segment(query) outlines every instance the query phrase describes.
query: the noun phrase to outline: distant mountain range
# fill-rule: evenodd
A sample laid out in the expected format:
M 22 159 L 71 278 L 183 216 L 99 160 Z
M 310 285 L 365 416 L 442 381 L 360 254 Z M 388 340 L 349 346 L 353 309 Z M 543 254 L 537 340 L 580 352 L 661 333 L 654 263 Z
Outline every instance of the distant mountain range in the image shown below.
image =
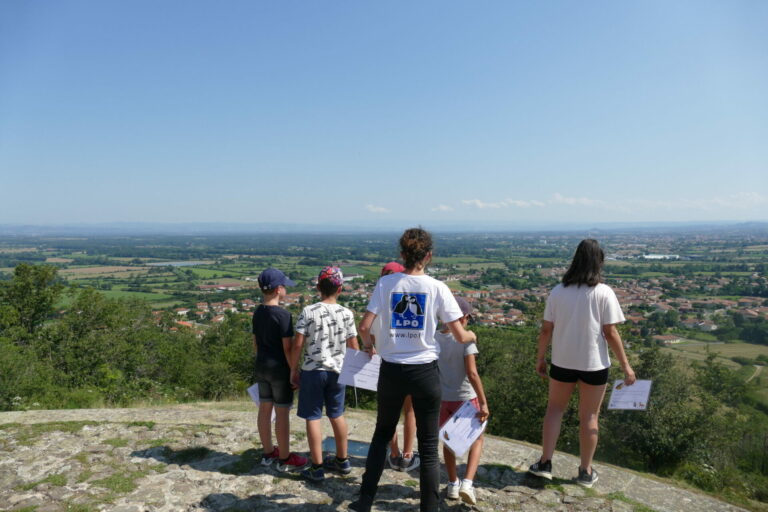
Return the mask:
M 391 224 L 345 225 L 282 223 L 198 223 L 111 222 L 107 223 L 79 223 L 54 225 L 12 224 L 0 224 L 0 236 L 110 236 L 133 235 L 209 235 L 271 233 L 387 233 L 398 232 L 409 226 L 405 224 L 397 227 Z M 732 221 L 708 222 L 651 222 L 514 224 L 510 223 L 464 224 L 434 224 L 423 226 L 437 233 L 456 232 L 478 233 L 489 232 L 497 233 L 536 232 L 650 232 L 768 232 L 768 221 L 736 222 Z

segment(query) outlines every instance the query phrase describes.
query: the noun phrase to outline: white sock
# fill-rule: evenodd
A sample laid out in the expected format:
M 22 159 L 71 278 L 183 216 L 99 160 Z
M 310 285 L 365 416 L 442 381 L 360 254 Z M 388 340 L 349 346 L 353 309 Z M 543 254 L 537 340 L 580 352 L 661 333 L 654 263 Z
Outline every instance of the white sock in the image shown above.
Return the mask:
M 460 484 L 460 480 L 458 479 L 454 482 L 449 482 L 449 485 L 454 486 L 459 486 Z
M 463 479 L 461 483 L 466 487 L 472 487 L 473 483 L 473 480 L 465 479 Z

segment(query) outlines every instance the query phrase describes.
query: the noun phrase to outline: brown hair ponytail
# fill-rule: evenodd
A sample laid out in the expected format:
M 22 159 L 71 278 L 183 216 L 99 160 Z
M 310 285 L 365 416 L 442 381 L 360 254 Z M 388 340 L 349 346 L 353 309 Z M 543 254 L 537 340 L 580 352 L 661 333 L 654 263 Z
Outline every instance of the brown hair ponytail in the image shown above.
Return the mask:
M 400 248 L 405 264 L 406 269 L 412 269 L 419 263 L 424 260 L 433 248 L 432 236 L 427 231 L 420 228 L 410 228 L 405 231 L 399 240 Z

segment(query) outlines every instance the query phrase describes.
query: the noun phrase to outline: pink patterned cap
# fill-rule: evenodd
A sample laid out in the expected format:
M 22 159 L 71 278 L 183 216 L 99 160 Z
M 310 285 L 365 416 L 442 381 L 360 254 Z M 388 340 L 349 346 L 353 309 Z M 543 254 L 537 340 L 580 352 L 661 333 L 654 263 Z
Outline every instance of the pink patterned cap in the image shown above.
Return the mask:
M 342 286 L 343 282 L 343 275 L 339 267 L 332 266 L 328 266 L 322 269 L 318 277 L 318 282 L 324 280 L 328 280 L 335 286 Z

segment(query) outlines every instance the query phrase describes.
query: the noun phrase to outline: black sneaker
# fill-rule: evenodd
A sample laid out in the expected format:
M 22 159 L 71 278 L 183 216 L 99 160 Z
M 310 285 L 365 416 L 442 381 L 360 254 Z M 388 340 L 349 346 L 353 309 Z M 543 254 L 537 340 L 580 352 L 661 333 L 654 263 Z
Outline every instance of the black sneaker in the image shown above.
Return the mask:
M 536 476 L 544 478 L 552 481 L 552 467 L 551 460 L 544 462 L 540 460 L 530 466 L 528 472 Z
M 301 476 L 311 481 L 317 482 L 321 482 L 325 480 L 324 470 L 323 466 L 315 467 L 313 463 L 312 465 L 308 467 L 300 472 Z
M 364 497 L 359 497 L 357 500 L 349 504 L 348 509 L 357 512 L 370 512 L 372 507 L 372 502 L 363 498 Z
M 345 475 L 351 473 L 352 469 L 351 463 L 348 458 L 341 462 L 336 456 L 332 455 L 327 455 L 323 462 L 323 467 L 328 470 L 338 472 Z
M 590 475 L 585 469 L 579 467 L 578 472 L 578 476 L 575 483 L 587 488 L 591 488 L 598 480 L 598 474 L 593 467 Z

